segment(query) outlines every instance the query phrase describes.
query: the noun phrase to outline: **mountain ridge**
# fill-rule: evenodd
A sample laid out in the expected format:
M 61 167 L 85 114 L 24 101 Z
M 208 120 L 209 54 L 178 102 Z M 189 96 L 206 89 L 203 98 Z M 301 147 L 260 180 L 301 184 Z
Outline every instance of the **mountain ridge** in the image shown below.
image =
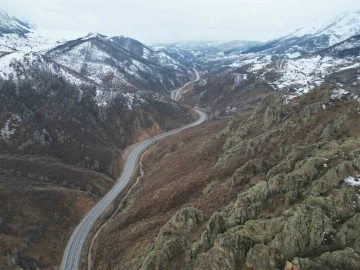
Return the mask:
M 16 17 L 9 14 L 5 11 L 1 9 L 0 10 L 0 35 L 5 34 L 15 34 L 24 35 L 31 32 L 32 29 L 33 31 L 36 27 L 35 25 L 23 19 L 16 18 Z
M 261 46 L 252 48 L 243 52 L 244 54 L 256 52 L 255 53 L 267 51 L 275 53 L 283 53 L 297 51 L 301 53 L 312 52 L 318 51 L 324 49 L 360 33 L 360 11 L 355 11 L 351 12 L 345 12 L 336 16 L 330 20 L 318 20 L 322 22 L 315 26 L 312 23 L 304 27 L 302 27 L 287 35 L 270 41 Z M 295 48 L 297 44 L 299 48 Z

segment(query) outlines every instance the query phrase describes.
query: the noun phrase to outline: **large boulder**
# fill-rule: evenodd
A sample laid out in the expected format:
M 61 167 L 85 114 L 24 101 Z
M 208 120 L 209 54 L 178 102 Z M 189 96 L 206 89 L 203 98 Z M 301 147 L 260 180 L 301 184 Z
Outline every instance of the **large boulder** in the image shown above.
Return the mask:
M 347 248 L 343 250 L 339 250 L 332 252 L 327 252 L 323 254 L 318 257 L 312 258 L 298 258 L 294 259 L 293 264 L 299 267 L 298 270 L 315 270 L 322 269 L 320 270 L 349 269 L 359 269 L 360 263 L 360 255 L 350 248 Z
M 235 171 L 232 182 L 233 186 L 236 186 L 240 184 L 245 183 L 249 180 L 258 175 L 263 173 L 267 173 L 268 167 L 265 161 L 261 159 L 255 159 L 247 162 L 245 164 Z
M 194 207 L 187 207 L 177 212 L 161 229 L 155 243 L 151 246 L 141 264 L 141 270 L 151 270 L 168 269 L 174 259 L 178 256 L 182 255 L 185 251 L 185 247 L 187 246 L 187 241 L 188 233 L 192 231 L 203 219 L 203 215 L 201 211 Z
M 321 208 L 307 205 L 298 205 L 284 212 L 284 216 L 288 218 L 283 227 L 282 231 L 276 235 L 270 244 L 270 246 L 278 249 L 283 252 L 285 259 L 291 259 L 295 256 L 306 256 L 310 254 L 315 250 L 321 246 L 326 235 L 332 231 L 332 223 L 331 219 L 327 217 Z

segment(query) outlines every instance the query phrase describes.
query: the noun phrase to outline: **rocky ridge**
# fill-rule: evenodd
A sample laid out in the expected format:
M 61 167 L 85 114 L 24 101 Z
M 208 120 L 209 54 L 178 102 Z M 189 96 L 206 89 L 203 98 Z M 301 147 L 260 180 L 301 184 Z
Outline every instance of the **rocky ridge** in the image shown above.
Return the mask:
M 242 269 L 357 269 L 360 262 L 358 224 L 360 205 L 359 159 L 360 143 L 358 137 L 360 130 L 353 125 L 359 120 L 359 102 L 350 95 L 335 96 L 336 90 L 323 86 L 288 103 L 280 94 L 270 94 L 262 100 L 253 112 L 247 115 L 240 114 L 231 121 L 225 129 L 204 143 L 195 150 L 199 155 L 211 145 L 222 143 L 222 152 L 213 164 L 208 176 L 200 177 L 198 185 L 194 185 L 187 200 L 180 200 L 184 195 L 175 196 L 172 203 L 177 207 L 171 218 L 156 226 L 158 233 L 153 239 L 136 238 L 135 233 L 151 220 L 155 226 L 156 215 L 152 214 L 140 221 L 127 220 L 129 211 L 137 211 L 137 200 L 131 199 L 117 222 L 131 224 L 134 245 L 139 247 L 136 255 L 129 250 L 123 255 L 121 249 L 108 255 L 100 253 L 108 259 L 121 255 L 113 267 L 102 264 L 102 269 L 115 269 L 121 265 L 140 269 Z M 104 235 L 100 246 L 106 245 L 104 241 L 110 236 L 116 244 L 116 235 L 126 231 L 128 227 L 112 228 L 109 224 L 108 236 Z M 192 175 L 197 173 L 194 167 L 195 172 L 189 174 L 182 181 L 192 181 Z M 223 203 L 218 199 L 214 201 L 215 195 L 217 199 L 224 195 Z M 148 180 L 157 183 L 153 177 Z M 230 202 L 225 196 L 231 196 Z

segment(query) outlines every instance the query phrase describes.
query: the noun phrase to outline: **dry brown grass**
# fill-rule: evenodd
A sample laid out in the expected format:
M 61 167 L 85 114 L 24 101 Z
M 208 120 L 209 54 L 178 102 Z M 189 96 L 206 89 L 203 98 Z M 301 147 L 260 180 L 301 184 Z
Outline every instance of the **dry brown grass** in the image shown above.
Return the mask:
M 280 123 L 265 127 L 263 116 L 250 120 L 247 115 L 240 115 L 235 118 L 236 127 L 242 127 L 246 125 L 255 125 L 255 129 L 244 136 L 243 140 L 252 141 L 266 132 L 279 131 L 259 145 L 253 145 L 253 151 L 248 155 L 242 148 L 227 157 L 222 166 L 215 167 L 220 157 L 224 154 L 222 148 L 226 139 L 234 132 L 220 138 L 215 138 L 226 126 L 228 119 L 216 122 L 207 123 L 199 127 L 191 129 L 166 139 L 162 141 L 150 149 L 143 160 L 145 175 L 140 184 L 129 198 L 126 206 L 120 214 L 104 228 L 96 243 L 95 269 L 114 269 L 121 264 L 121 269 L 138 269 L 141 257 L 146 251 L 146 247 L 154 241 L 158 234 L 160 228 L 181 208 L 188 205 L 196 206 L 204 212 L 206 221 L 213 212 L 218 210 L 229 204 L 239 193 L 260 180 L 266 180 L 265 175 L 261 175 L 257 178 L 247 179 L 235 187 L 231 185 L 231 178 L 235 171 L 250 160 L 262 158 L 272 167 L 283 161 L 288 153 L 297 146 L 309 145 L 324 140 L 320 135 L 326 126 L 346 114 L 349 118 L 339 130 L 330 135 L 326 140 L 343 140 L 352 137 L 360 136 L 359 120 L 360 116 L 357 110 L 360 104 L 356 101 L 332 101 L 332 105 L 325 110 L 321 110 L 306 120 L 301 117 L 301 113 L 307 105 L 316 103 L 321 101 L 322 95 L 315 91 L 294 100 L 294 106 L 289 107 L 288 115 L 283 117 Z M 272 199 L 272 205 L 261 214 L 263 218 L 273 217 L 284 211 L 287 207 L 283 197 L 275 195 Z M 210 192 L 205 195 L 201 192 L 212 182 Z M 203 229 L 202 225 L 197 232 L 198 238 Z

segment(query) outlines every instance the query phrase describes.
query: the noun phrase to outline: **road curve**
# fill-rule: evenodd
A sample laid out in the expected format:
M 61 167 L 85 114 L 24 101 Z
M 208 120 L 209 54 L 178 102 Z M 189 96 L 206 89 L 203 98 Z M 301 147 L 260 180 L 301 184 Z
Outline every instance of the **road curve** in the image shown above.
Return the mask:
M 82 220 L 73 233 L 68 243 L 64 253 L 60 269 L 63 270 L 78 270 L 80 266 L 81 257 L 84 244 L 89 233 L 94 224 L 100 216 L 127 185 L 131 179 L 134 173 L 138 163 L 138 161 L 144 151 L 152 145 L 162 139 L 186 129 L 196 126 L 204 122 L 207 117 L 205 113 L 197 109 L 194 109 L 199 116 L 198 120 L 190 124 L 180 128 L 164 133 L 158 135 L 143 142 L 134 148 L 129 155 L 122 172 L 121 176 L 112 188 L 90 211 Z M 188 82 L 183 88 L 179 88 L 180 92 L 185 87 L 189 84 Z M 196 71 L 198 81 L 199 77 L 198 72 Z M 176 98 L 177 94 L 173 97 Z
M 196 75 L 196 79 L 187 83 L 183 86 L 177 89 L 172 91 L 171 94 L 171 99 L 175 100 L 177 101 L 180 97 L 181 93 L 186 87 L 192 83 L 197 82 L 200 78 L 199 72 L 194 68 L 193 69 Z

